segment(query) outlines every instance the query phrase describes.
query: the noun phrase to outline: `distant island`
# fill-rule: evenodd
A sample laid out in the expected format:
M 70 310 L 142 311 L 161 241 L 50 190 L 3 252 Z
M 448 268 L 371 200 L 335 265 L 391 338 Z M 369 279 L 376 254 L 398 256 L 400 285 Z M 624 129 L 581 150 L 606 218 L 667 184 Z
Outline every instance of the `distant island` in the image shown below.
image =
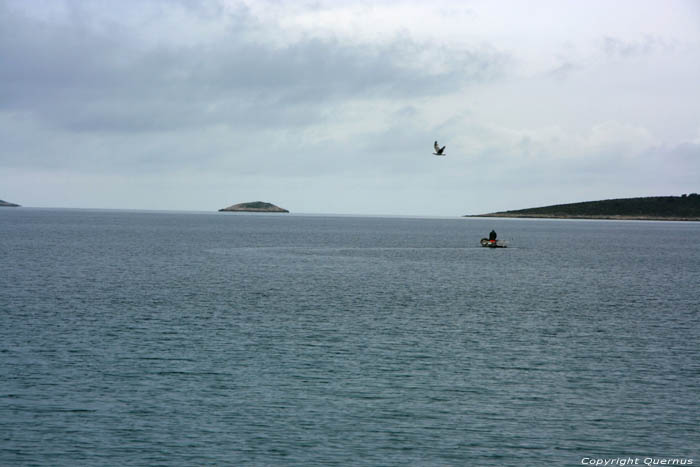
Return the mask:
M 477 215 L 469 215 L 463 217 L 498 217 L 521 218 L 550 218 L 573 219 L 606 219 L 629 220 L 661 220 L 700 221 L 700 195 L 693 193 L 689 195 L 614 199 L 555 205 L 527 209 L 506 211 Z
M 12 203 L 7 202 L 2 200 L 0 200 L 0 207 L 20 207 L 20 205 Z
M 251 202 L 241 203 L 224 208 L 219 210 L 219 212 L 261 212 L 284 213 L 289 213 L 289 211 L 270 203 L 260 201 Z

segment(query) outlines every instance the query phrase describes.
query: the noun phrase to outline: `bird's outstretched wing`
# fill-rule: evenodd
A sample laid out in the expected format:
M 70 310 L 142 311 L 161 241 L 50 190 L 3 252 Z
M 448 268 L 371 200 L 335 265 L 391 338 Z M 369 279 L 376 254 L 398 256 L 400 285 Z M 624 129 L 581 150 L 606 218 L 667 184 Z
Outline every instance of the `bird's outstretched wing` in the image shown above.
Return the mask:
M 444 155 L 443 152 L 445 150 L 446 146 L 440 147 L 437 141 L 435 141 L 434 144 L 434 148 L 435 152 L 432 154 L 440 156 Z

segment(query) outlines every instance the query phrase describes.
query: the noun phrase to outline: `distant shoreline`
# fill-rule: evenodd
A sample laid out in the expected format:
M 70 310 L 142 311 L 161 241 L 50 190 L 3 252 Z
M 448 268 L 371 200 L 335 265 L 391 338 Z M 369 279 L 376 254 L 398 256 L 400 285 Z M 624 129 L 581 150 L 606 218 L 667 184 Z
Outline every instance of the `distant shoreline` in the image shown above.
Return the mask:
M 466 217 L 491 217 L 514 218 L 555 219 L 627 220 L 662 221 L 700 221 L 700 195 L 692 193 L 679 196 L 665 196 L 634 198 L 611 199 L 564 204 L 517 210 L 512 210 L 465 216 Z
M 688 221 L 695 222 L 700 221 L 700 217 L 674 217 L 652 216 L 637 216 L 615 215 L 582 215 L 578 216 L 574 215 L 559 215 L 517 214 L 495 213 L 493 214 L 469 215 L 462 216 L 470 218 L 512 218 L 535 219 L 553 219 L 608 220 L 628 220 L 651 221 L 680 221 L 678 222 Z
M 271 213 L 289 213 L 289 211 L 285 209 L 270 203 L 259 201 L 249 202 L 241 203 L 227 207 L 228 208 L 219 209 L 219 212 L 248 212 Z

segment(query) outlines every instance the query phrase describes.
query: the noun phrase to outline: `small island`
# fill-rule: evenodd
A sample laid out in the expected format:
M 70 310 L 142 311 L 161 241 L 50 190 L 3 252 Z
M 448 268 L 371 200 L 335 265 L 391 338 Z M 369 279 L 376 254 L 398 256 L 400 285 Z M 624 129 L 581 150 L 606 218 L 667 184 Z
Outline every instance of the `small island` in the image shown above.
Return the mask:
M 219 210 L 219 212 L 257 212 L 280 213 L 289 213 L 289 211 L 270 203 L 259 201 L 253 202 L 248 202 L 236 204 Z
M 0 200 L 0 207 L 20 207 L 20 205 Z
M 580 219 L 646 220 L 700 221 L 700 195 L 693 193 L 680 196 L 669 196 L 613 199 L 547 206 L 543 207 L 498 212 L 486 214 L 463 216 L 467 217 L 537 218 Z

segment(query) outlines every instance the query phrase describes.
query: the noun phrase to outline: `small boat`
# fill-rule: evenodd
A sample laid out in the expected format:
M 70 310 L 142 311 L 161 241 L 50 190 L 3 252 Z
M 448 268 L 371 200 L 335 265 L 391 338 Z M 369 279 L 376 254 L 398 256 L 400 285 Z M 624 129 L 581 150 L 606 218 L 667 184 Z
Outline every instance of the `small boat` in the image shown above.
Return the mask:
M 499 240 L 490 240 L 486 238 L 481 238 L 480 243 L 482 247 L 495 248 L 507 248 L 507 244 L 505 241 Z

